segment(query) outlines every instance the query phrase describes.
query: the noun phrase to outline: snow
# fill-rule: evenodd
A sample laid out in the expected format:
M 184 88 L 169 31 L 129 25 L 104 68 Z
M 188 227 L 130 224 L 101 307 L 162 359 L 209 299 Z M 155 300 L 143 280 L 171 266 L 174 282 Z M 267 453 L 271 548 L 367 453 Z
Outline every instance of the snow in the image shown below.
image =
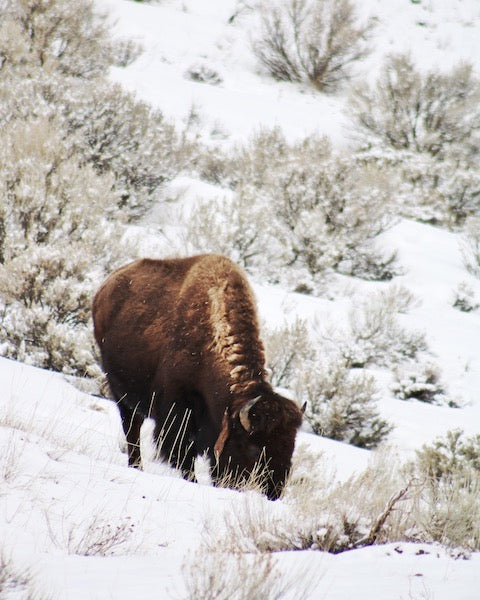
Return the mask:
M 249 504 L 263 511 L 282 511 L 283 499 L 274 504 L 256 494 L 211 488 L 208 482 L 187 483 L 166 466 L 148 461 L 144 473 L 127 468 L 119 415 L 114 403 L 78 391 L 59 375 L 0 358 L 0 536 L 12 562 L 21 572 L 28 571 L 37 596 L 66 599 L 186 598 L 183 564 L 194 562 L 201 570 L 203 558 L 197 553 L 211 522 L 228 530 L 220 517 Z M 274 82 L 258 71 L 250 49 L 249 29 L 227 24 L 238 3 L 224 0 L 137 3 L 127 0 L 95 0 L 98 7 L 112 15 L 114 34 L 141 42 L 145 53 L 126 69 L 114 69 L 110 77 L 160 109 L 178 124 L 185 123 L 192 108 L 200 112 L 202 138 L 218 141 L 220 131 L 226 145 L 244 140 L 261 127 L 280 126 L 290 140 L 316 132 L 327 135 L 337 147 L 348 143 L 348 119 L 343 110 L 345 100 L 341 95 L 324 96 L 298 85 Z M 478 312 L 463 313 L 453 308 L 453 291 L 464 281 L 480 296 L 480 282 L 466 272 L 461 252 L 462 236 L 403 219 L 383 235 L 384 246 L 397 250 L 403 272 L 394 281 L 410 290 L 420 302 L 402 318 L 407 326 L 425 332 L 430 351 L 460 409 L 395 400 L 386 386 L 379 404 L 382 416 L 396 424 L 388 443 L 403 459 L 425 443 L 455 427 L 472 434 L 480 433 L 480 321 Z M 301 573 L 316 574 L 305 597 L 324 600 L 434 598 L 438 600 L 475 600 L 480 597 L 480 554 L 458 557 L 437 545 L 400 543 L 359 549 L 335 555 L 314 551 L 276 553 L 274 560 L 283 578 L 293 581 Z M 365 62 L 362 77 L 373 77 L 384 54 L 409 49 L 424 68 L 443 67 L 465 58 L 480 66 L 480 4 L 475 0 L 425 0 L 421 2 L 366 0 L 360 3 L 362 15 L 377 17 L 376 50 Z M 256 283 L 261 319 L 273 328 L 299 316 L 311 325 L 345 320 L 353 301 L 347 293 L 339 300 L 319 299 Z M 297 448 L 320 456 L 326 470 L 341 482 L 373 463 L 376 454 L 303 432 L 298 435 Z M 195 64 L 204 64 L 220 73 L 222 84 L 194 83 L 184 73 Z M 188 198 L 215 195 L 213 187 L 184 177 L 173 184 Z M 383 284 L 348 282 L 354 294 L 365 293 Z M 20 588 L 5 591 L 5 598 L 33 597 Z M 241 14 L 236 18 L 256 27 L 249 14 Z M 148 453 L 148 427 L 144 428 L 144 450 Z M 141 251 L 154 247 L 146 235 Z M 295 599 L 297 588 L 293 587 L 285 597 Z
M 162 108 L 166 115 L 181 122 L 186 120 L 191 110 L 195 109 L 205 121 L 204 129 L 211 134 L 219 129 L 233 141 L 244 139 L 260 128 L 281 126 L 288 139 L 296 139 L 312 133 L 312 122 L 317 123 L 316 129 L 334 139 L 340 144 L 343 139 L 341 130 L 343 119 L 338 107 L 342 100 L 319 96 L 306 88 L 299 95 L 297 87 L 290 84 L 278 84 L 255 74 L 255 63 L 251 50 L 251 37 L 226 24 L 235 4 L 231 2 L 210 2 L 210 8 L 199 9 L 194 2 L 182 3 L 186 10 L 180 9 L 180 3 L 167 2 L 163 7 L 146 4 L 138 6 L 124 1 L 120 11 L 113 0 L 102 0 L 98 5 L 108 7 L 119 19 L 116 26 L 119 36 L 140 39 L 146 50 L 136 63 L 134 69 L 116 69 L 111 76 L 127 89 L 136 93 L 138 97 Z M 185 77 L 185 71 L 198 64 L 205 64 L 219 71 L 224 83 L 217 86 L 192 81 Z M 159 17 L 153 16 L 161 10 Z M 330 118 L 333 111 L 335 119 Z

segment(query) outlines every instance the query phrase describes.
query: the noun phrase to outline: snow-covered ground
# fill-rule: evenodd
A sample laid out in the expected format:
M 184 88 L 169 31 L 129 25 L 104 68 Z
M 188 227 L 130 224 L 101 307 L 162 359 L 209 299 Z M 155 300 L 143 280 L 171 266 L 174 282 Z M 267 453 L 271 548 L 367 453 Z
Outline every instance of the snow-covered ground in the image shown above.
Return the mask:
M 69 599 L 186 598 L 185 564 L 193 564 L 201 571 L 205 557 L 198 550 L 213 523 L 231 535 L 220 516 L 246 509 L 281 512 L 283 500 L 273 503 L 253 492 L 243 493 L 185 482 L 164 465 L 148 462 L 144 473 L 127 468 L 119 415 L 114 403 L 78 391 L 58 375 L 0 358 L 0 537 L 8 553 L 0 559 L 0 567 L 10 564 L 30 582 L 5 591 L 5 598 L 41 597 Z M 140 41 L 145 51 L 131 66 L 113 71 L 110 77 L 154 105 L 179 124 L 185 124 L 192 109 L 199 113 L 202 140 L 229 144 L 246 139 L 261 126 L 279 126 L 291 140 L 317 131 L 330 137 L 338 147 L 349 142 L 349 125 L 342 95 L 324 96 L 298 84 L 278 83 L 259 73 L 250 47 L 251 31 L 241 23 L 249 19 L 249 12 L 240 13 L 233 25 L 227 22 L 240 4 L 232 0 L 167 0 L 143 4 L 127 0 L 95 0 L 96 5 L 112 14 L 114 34 Z M 480 299 L 480 281 L 466 272 L 461 251 L 462 235 L 402 219 L 383 235 L 383 246 L 397 251 L 402 273 L 392 283 L 406 287 L 419 301 L 401 320 L 409 328 L 422 331 L 449 392 L 461 409 L 396 400 L 388 393 L 378 401 L 381 414 L 395 425 L 388 442 L 403 456 L 450 429 L 461 428 L 469 434 L 480 434 L 480 312 L 463 313 L 452 307 L 454 290 L 465 281 Z M 274 564 L 282 580 L 293 582 L 304 575 L 305 581 L 291 586 L 282 598 L 385 600 L 396 599 L 475 600 L 480 597 L 480 554 L 458 557 L 437 545 L 399 543 L 365 548 L 334 555 L 313 551 L 275 553 Z M 448 65 L 461 58 L 480 66 L 480 2 L 463 0 L 364 0 L 358 2 L 362 15 L 376 18 L 375 51 L 365 62 L 363 76 L 372 76 L 386 52 L 409 49 L 425 68 Z M 338 302 L 290 293 L 276 287 L 255 285 L 262 320 L 273 327 L 297 316 L 318 327 L 335 319 L 343 320 L 352 302 L 386 284 L 349 281 L 350 298 Z M 375 453 L 301 432 L 297 444 L 320 456 L 340 481 L 365 468 L 375 457 Z M 198 64 L 216 69 L 223 81 L 217 86 L 186 79 L 185 71 Z M 189 195 L 208 193 L 203 183 L 182 179 Z M 255 569 L 254 556 L 246 557 Z

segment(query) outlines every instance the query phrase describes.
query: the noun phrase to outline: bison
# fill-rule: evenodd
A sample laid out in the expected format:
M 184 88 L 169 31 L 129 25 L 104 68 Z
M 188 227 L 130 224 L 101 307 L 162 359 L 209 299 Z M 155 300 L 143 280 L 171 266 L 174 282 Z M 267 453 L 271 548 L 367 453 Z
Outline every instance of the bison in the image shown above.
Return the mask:
M 102 364 L 115 400 L 118 404 L 127 441 L 129 466 L 141 467 L 140 428 L 146 416 L 155 420 L 154 437 L 161 457 L 173 466 L 180 468 L 184 478 L 194 480 L 194 462 L 197 455 L 208 455 L 213 484 L 224 482 L 234 488 L 254 474 L 270 500 L 279 497 L 290 469 L 296 434 L 302 420 L 302 412 L 295 402 L 276 393 L 267 379 L 264 348 L 260 336 L 254 296 L 243 272 L 227 258 L 219 255 L 206 254 L 185 258 L 160 260 L 140 259 L 114 271 L 98 290 L 93 302 L 94 335 L 100 349 Z

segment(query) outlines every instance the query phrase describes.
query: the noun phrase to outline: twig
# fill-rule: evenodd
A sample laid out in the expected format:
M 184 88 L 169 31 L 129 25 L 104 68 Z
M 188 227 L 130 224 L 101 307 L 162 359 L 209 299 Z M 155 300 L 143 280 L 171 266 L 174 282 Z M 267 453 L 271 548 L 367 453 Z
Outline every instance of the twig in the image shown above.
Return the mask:
M 353 544 L 353 548 L 364 546 L 373 545 L 377 538 L 388 517 L 393 510 L 397 502 L 403 499 L 411 487 L 413 481 L 409 481 L 406 486 L 399 491 L 390 498 L 385 508 L 378 516 L 374 522 L 369 532 L 369 533 Z

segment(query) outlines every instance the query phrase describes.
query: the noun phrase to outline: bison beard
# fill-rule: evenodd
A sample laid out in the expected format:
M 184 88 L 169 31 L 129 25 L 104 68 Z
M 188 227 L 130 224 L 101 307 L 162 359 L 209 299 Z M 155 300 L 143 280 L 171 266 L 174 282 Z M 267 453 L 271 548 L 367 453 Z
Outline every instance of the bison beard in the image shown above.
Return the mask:
M 279 497 L 290 469 L 296 433 L 302 419 L 302 413 L 294 402 L 275 393 L 266 377 L 264 348 L 260 338 L 254 296 L 242 271 L 227 258 L 216 255 L 203 255 L 181 259 L 159 260 L 143 259 L 129 264 L 112 273 L 97 292 L 93 302 L 94 333 L 101 352 L 102 364 L 112 392 L 118 404 L 128 445 L 129 466 L 140 466 L 140 428 L 146 416 L 155 420 L 154 436 L 162 458 L 181 470 L 185 478 L 194 480 L 194 457 L 206 453 L 210 460 L 212 481 L 236 487 L 254 474 L 270 500 Z

